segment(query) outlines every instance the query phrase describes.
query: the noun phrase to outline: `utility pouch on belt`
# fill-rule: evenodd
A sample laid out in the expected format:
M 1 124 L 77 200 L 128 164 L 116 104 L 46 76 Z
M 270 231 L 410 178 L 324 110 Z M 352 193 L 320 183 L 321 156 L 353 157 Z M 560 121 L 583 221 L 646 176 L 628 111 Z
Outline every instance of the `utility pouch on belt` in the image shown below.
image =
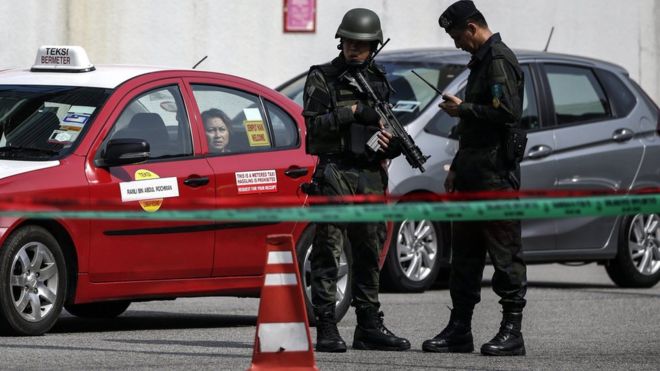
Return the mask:
M 505 159 L 507 164 L 512 168 L 515 168 L 516 164 L 522 161 L 524 155 L 527 142 L 527 137 L 526 133 L 523 129 L 511 127 L 507 127 L 505 131 L 504 146 Z

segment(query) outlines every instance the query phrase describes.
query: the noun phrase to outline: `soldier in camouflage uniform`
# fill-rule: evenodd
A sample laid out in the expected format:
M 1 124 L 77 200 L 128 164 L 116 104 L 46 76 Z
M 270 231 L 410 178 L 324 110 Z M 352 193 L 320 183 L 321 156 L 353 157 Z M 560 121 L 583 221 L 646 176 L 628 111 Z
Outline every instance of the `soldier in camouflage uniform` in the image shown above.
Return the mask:
M 484 18 L 471 1 L 462 0 L 451 5 L 440 17 L 439 22 L 455 42 L 456 47 L 471 53 L 472 58 L 468 65 L 470 72 L 466 89 L 465 102 L 454 96 L 445 95 L 440 107 L 452 116 L 461 118 L 455 133 L 459 138 L 459 150 L 453 161 L 445 183 L 446 192 L 463 191 L 502 191 L 518 189 L 520 176 L 519 155 L 511 156 L 511 133 L 516 132 L 522 111 L 523 74 L 513 53 L 501 40 L 500 35 L 491 33 Z M 521 254 L 521 221 L 503 220 L 498 221 L 454 222 L 452 230 L 452 256 L 450 280 L 450 290 L 453 306 L 449 323 L 438 336 L 423 343 L 423 350 L 431 352 L 472 352 L 474 348 L 471 330 L 471 321 L 474 307 L 480 300 L 480 289 L 486 253 L 490 255 L 495 271 L 492 281 L 493 290 L 501 297 L 503 316 L 499 332 L 492 340 L 482 346 L 481 353 L 485 355 L 525 355 L 525 348 L 521 331 L 522 311 L 526 303 L 526 267 Z
M 383 40 L 379 17 L 369 9 L 352 9 L 346 13 L 336 35 L 341 41 L 339 47 L 343 52 L 328 64 L 311 67 L 306 81 L 303 113 L 307 127 L 306 148 L 308 153 L 318 155 L 319 161 L 314 177 L 318 194 L 329 196 L 360 195 L 383 195 L 387 186 L 387 174 L 382 160 L 398 156 L 400 152 L 392 135 L 382 129 L 382 122 L 372 103 L 346 77 L 346 71 L 352 68 L 360 68 L 372 87 L 385 100 L 389 98 L 390 89 L 383 72 L 377 65 L 365 63 Z M 349 261 L 352 265 L 352 304 L 355 308 L 358 322 L 354 335 L 353 349 L 405 350 L 410 348 L 410 343 L 405 339 L 396 336 L 385 327 L 378 297 L 379 283 L 379 255 L 385 239 L 385 223 L 318 223 L 310 258 L 311 270 L 312 302 L 317 323 L 317 339 L 316 350 L 322 352 L 346 352 L 346 346 L 337 329 L 335 314 L 336 290 L 339 259 L 347 237 L 351 244 Z M 367 139 L 376 134 L 382 149 L 375 153 L 366 147 Z

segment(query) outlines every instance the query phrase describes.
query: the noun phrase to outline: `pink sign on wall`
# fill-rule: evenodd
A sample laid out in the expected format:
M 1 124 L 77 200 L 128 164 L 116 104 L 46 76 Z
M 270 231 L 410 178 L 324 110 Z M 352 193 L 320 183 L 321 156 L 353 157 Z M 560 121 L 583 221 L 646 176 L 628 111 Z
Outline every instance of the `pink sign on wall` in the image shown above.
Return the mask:
M 284 32 L 315 32 L 316 10 L 316 0 L 284 0 Z

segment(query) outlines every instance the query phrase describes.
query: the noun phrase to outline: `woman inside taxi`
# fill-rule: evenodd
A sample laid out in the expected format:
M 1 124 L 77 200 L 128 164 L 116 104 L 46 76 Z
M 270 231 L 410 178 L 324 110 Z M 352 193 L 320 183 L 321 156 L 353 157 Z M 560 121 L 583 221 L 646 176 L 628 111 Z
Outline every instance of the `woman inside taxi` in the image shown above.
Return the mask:
M 209 153 L 217 153 L 230 152 L 229 148 L 229 144 L 231 136 L 230 118 L 222 111 L 215 108 L 202 112 L 202 117 L 205 129 L 206 138 L 208 143 Z

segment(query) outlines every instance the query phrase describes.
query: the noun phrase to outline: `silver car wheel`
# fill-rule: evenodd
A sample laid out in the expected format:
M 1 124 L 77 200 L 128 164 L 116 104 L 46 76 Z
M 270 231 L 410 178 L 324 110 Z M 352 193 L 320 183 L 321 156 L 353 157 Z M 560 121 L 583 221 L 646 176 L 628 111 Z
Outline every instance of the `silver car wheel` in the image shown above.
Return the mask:
M 639 273 L 648 276 L 656 274 L 660 269 L 660 217 L 656 214 L 636 214 L 632 221 L 628 233 L 628 245 L 633 264 Z
M 427 278 L 432 272 L 437 259 L 438 243 L 437 232 L 431 221 L 426 220 L 418 221 L 414 221 L 404 220 L 401 224 L 397 234 L 397 253 L 398 261 L 402 271 L 409 280 L 416 281 L 421 281 Z
M 9 289 L 15 308 L 22 318 L 31 322 L 37 322 L 50 313 L 54 306 L 58 292 L 58 267 L 52 253 L 48 247 L 40 242 L 30 242 L 21 247 L 14 257 L 10 272 L 9 283 Z
M 336 295 L 336 305 L 339 305 L 344 299 L 348 284 L 349 270 L 348 262 L 344 251 L 343 250 L 340 256 Z M 311 301 L 311 264 L 310 257 L 313 245 L 310 245 L 305 254 L 302 277 L 307 296 Z

